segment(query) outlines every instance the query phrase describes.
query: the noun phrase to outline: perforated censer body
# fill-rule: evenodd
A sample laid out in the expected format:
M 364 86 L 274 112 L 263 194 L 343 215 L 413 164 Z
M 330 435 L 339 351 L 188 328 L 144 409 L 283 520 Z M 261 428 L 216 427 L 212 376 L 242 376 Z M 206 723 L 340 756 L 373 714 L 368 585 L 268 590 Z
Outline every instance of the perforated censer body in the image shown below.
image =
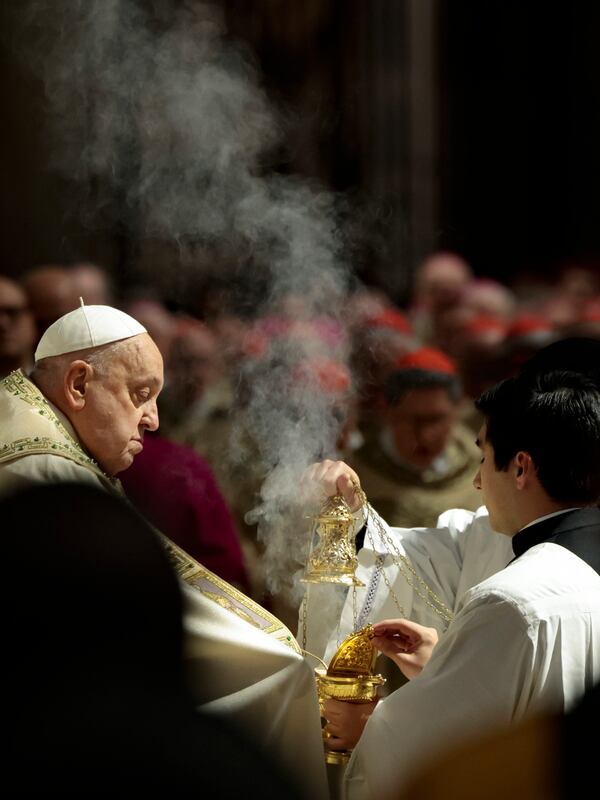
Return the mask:
M 310 553 L 305 573 L 301 581 L 308 583 L 333 583 L 358 586 L 364 586 L 363 582 L 356 578 L 355 573 L 358 563 L 354 540 L 354 518 L 347 504 L 340 494 L 329 498 L 317 516 L 313 518 L 314 527 Z M 315 545 L 314 533 L 318 534 L 319 540 Z

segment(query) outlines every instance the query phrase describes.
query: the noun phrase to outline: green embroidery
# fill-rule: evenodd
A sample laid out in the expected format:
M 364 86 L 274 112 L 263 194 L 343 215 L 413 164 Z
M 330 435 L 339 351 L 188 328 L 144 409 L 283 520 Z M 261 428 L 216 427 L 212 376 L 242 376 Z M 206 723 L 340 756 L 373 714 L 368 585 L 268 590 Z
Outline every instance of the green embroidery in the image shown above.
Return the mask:
M 54 412 L 45 397 L 41 395 L 33 383 L 29 381 L 21 370 L 16 370 L 11 373 L 0 382 L 7 390 L 11 394 L 34 408 L 57 428 L 58 432 L 64 437 L 65 441 L 51 437 L 42 437 L 38 436 L 21 438 L 0 447 L 0 461 L 7 461 L 19 455 L 48 453 L 52 451 L 94 471 L 114 485 L 116 480 L 105 474 L 95 460 L 86 454 L 79 444 L 73 437 Z
M 38 454 L 44 453 L 51 449 L 80 464 L 80 465 L 97 468 L 94 461 L 83 453 L 79 448 L 73 446 L 68 442 L 58 442 L 48 437 L 41 437 L 37 436 L 33 438 L 25 437 L 4 445 L 0 449 L 0 461 L 10 460 L 11 456 L 24 453 L 29 454 L 37 453 Z
M 2 382 L 10 393 L 32 406 L 38 409 L 38 413 L 43 416 L 47 416 L 50 421 L 54 424 L 67 439 L 71 440 L 77 449 L 81 450 L 78 445 L 53 411 L 45 397 L 39 394 L 34 384 L 28 380 L 21 370 L 16 370 L 4 378 Z M 90 458 L 90 462 L 97 464 L 94 460 Z M 82 450 L 80 454 L 85 455 Z

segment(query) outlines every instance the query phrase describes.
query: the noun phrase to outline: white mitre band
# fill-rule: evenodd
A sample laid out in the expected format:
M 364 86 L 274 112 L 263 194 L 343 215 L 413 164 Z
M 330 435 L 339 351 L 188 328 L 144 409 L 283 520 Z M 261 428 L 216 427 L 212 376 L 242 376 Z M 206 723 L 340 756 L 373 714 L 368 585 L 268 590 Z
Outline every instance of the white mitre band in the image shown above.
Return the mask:
M 86 306 L 80 297 L 81 306 L 63 316 L 50 325 L 39 341 L 34 357 L 36 362 L 45 358 L 95 347 L 129 338 L 147 332 L 145 328 L 131 316 L 115 308 L 101 305 L 92 305 Z

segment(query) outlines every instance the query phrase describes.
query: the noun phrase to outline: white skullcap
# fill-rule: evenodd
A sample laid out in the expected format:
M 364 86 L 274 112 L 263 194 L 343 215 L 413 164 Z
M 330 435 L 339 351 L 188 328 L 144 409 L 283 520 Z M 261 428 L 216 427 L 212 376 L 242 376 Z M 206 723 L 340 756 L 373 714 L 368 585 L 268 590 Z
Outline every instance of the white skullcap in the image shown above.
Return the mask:
M 101 305 L 84 305 L 80 297 L 81 307 L 66 314 L 49 326 L 39 341 L 34 357 L 36 362 L 45 358 L 82 350 L 126 339 L 147 332 L 145 328 L 131 316 L 115 308 Z

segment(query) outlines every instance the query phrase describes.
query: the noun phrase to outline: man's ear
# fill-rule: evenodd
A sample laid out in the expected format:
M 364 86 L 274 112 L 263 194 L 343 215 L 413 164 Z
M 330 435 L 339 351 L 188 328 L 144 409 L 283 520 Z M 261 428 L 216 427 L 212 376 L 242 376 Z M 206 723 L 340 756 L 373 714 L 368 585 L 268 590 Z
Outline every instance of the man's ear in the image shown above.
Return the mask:
M 63 389 L 68 408 L 73 411 L 79 411 L 84 408 L 86 401 L 86 395 L 87 385 L 93 374 L 93 369 L 90 364 L 82 360 L 74 360 L 69 366 L 64 375 Z
M 514 467 L 516 484 L 518 489 L 523 489 L 536 472 L 534 463 L 529 453 L 520 450 L 514 457 Z

